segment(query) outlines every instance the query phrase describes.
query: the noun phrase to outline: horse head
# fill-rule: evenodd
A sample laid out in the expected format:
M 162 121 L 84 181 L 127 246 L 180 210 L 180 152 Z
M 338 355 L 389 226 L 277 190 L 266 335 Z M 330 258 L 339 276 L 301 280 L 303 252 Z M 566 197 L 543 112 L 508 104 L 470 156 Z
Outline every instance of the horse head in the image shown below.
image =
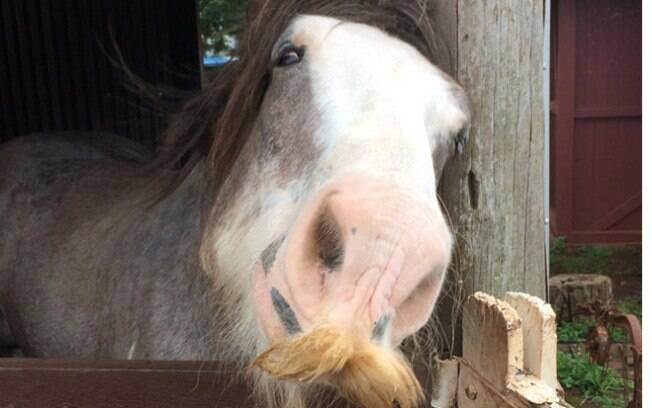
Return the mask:
M 326 9 L 317 1 L 291 6 L 262 4 L 249 23 L 249 32 L 240 45 L 242 56 L 205 91 L 209 95 L 229 95 L 222 106 L 213 108 L 221 121 L 209 129 L 212 143 L 205 183 L 213 193 L 206 201 L 200 256 L 202 268 L 212 279 L 221 296 L 221 311 L 230 315 L 227 332 L 239 353 L 268 374 L 291 382 L 334 385 L 349 398 L 366 406 L 390 406 L 394 399 L 409 407 L 417 402 L 421 391 L 404 359 L 393 349 L 427 323 L 438 297 L 451 256 L 453 238 L 437 197 L 437 180 L 469 124 L 469 106 L 463 89 L 433 63 L 436 56 L 423 24 L 427 18 L 402 2 L 374 14 L 361 12 L 346 2 Z M 391 17 L 393 12 L 404 18 L 393 25 L 373 16 Z

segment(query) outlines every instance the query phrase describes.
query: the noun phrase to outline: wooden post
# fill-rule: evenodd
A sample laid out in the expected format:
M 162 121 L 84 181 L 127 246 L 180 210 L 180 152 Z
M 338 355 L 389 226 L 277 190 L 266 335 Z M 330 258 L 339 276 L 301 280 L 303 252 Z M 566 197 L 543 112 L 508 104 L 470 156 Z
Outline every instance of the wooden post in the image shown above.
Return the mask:
M 470 141 L 464 153 L 450 163 L 444 174 L 440 192 L 450 215 L 458 246 L 452 266 L 453 279 L 465 281 L 466 292 L 470 294 L 479 290 L 501 297 L 510 289 L 545 298 L 544 195 L 544 78 L 543 57 L 545 0 L 510 1 L 506 0 L 448 0 L 446 10 L 455 5 L 457 19 L 456 32 L 445 34 L 446 38 L 456 39 L 451 54 L 455 57 L 453 74 L 466 90 L 471 100 L 473 115 Z M 449 31 L 456 25 L 449 23 L 439 27 Z

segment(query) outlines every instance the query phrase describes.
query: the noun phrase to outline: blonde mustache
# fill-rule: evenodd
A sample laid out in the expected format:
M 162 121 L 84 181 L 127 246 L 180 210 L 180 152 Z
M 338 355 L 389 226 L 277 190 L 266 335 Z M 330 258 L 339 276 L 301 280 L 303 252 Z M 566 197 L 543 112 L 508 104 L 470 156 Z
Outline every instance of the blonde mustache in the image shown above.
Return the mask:
M 372 408 L 392 407 L 397 402 L 401 408 L 415 408 L 424 401 L 424 395 L 421 387 L 405 357 L 398 351 L 385 348 L 375 344 L 358 332 L 345 330 L 334 325 L 322 324 L 305 334 L 299 336 L 288 338 L 274 345 L 257 357 L 252 366 L 257 367 L 279 379 L 311 384 L 326 384 L 332 386 L 350 401 L 363 407 Z

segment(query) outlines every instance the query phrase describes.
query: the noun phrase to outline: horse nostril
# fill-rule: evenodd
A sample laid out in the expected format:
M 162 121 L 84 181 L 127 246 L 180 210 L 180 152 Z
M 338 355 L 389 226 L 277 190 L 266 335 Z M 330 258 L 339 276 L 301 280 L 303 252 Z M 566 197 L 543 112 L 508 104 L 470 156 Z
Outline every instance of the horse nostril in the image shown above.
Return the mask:
M 331 272 L 338 271 L 344 261 L 344 254 L 343 241 L 340 229 L 332 213 L 327 208 L 320 216 L 317 224 L 315 236 L 316 242 L 316 251 L 323 266 Z

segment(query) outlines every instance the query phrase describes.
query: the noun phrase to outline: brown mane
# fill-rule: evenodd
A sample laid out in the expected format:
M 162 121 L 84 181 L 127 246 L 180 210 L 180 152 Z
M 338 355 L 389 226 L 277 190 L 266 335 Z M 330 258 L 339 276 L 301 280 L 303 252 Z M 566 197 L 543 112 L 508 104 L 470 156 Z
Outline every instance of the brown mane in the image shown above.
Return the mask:
M 164 134 L 162 143 L 152 168 L 159 176 L 165 175 L 165 190 L 169 191 L 178 185 L 205 153 L 209 152 L 209 170 L 212 193 L 217 194 L 231 172 L 247 139 L 251 125 L 254 121 L 265 92 L 270 70 L 270 57 L 274 44 L 296 15 L 311 14 L 335 17 L 343 20 L 368 24 L 382 29 L 414 46 L 437 66 L 448 59 L 448 52 L 431 22 L 432 10 L 424 0 L 251 0 L 246 23 L 240 39 L 240 46 L 236 52 L 236 61 L 227 65 L 200 94 L 188 101 L 182 109 L 172 117 L 172 122 Z

